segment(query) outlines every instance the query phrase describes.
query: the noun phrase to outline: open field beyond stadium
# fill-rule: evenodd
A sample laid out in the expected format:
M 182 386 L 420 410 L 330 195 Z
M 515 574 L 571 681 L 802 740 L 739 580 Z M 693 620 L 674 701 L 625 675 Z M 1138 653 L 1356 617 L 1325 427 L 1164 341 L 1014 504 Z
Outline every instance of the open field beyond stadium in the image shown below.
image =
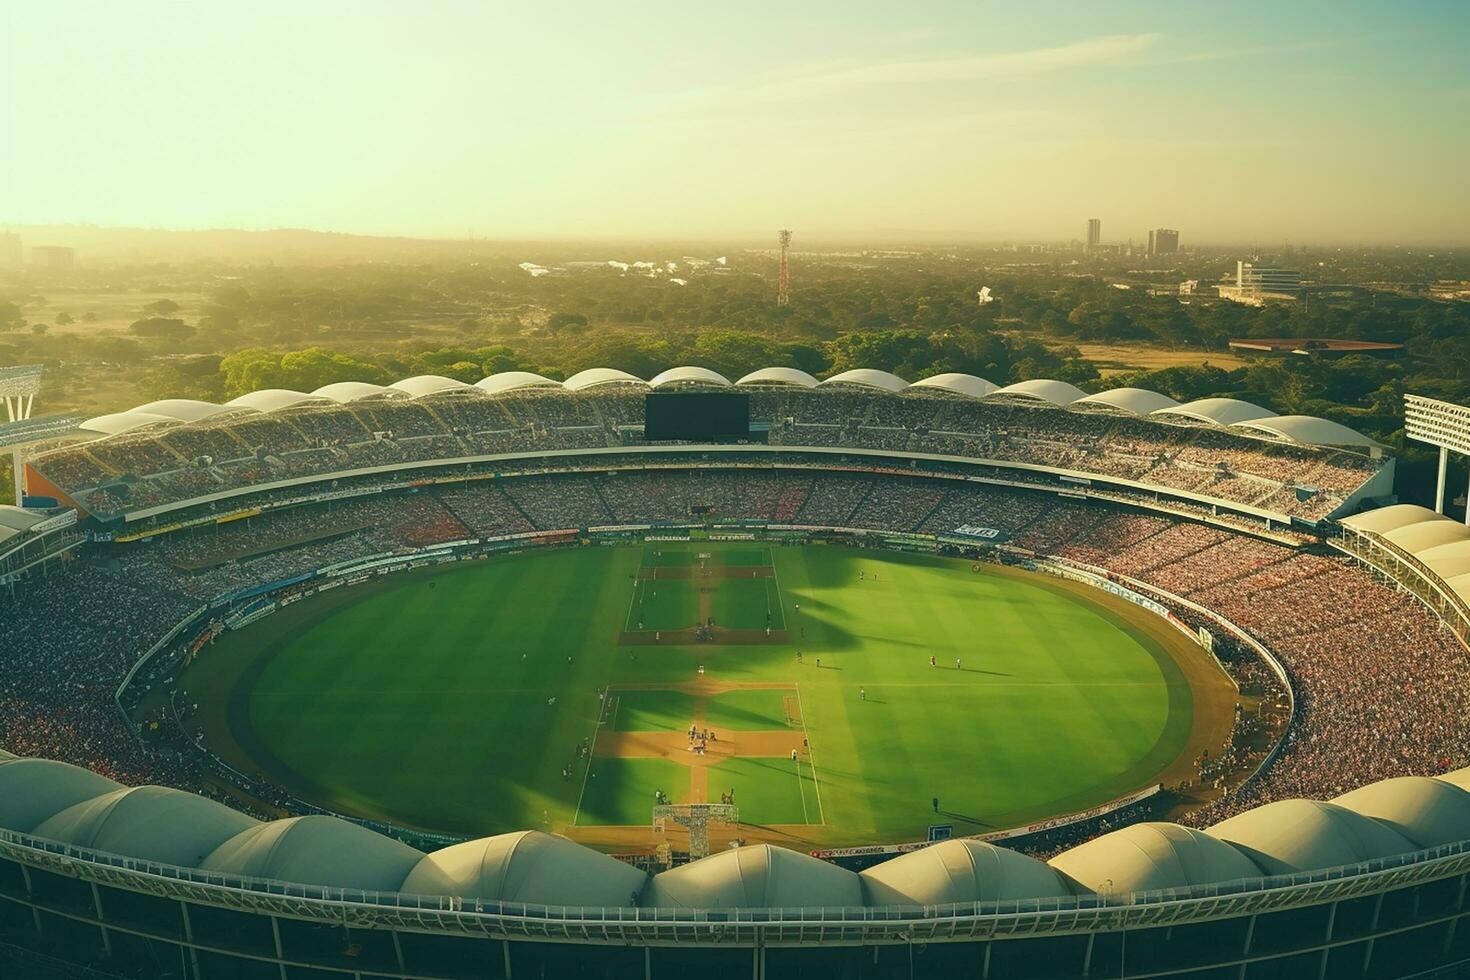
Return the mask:
M 1201 748 L 1217 746 L 1229 732 L 1235 692 L 1207 655 L 1158 617 L 1088 587 L 1039 575 L 939 558 L 835 547 L 663 542 L 625 547 L 572 548 L 401 574 L 299 602 L 207 648 L 182 679 L 212 749 L 229 762 L 334 810 L 423 829 L 471 835 L 538 827 L 612 850 L 648 847 L 653 798 L 714 802 L 733 790 L 743 824 L 711 834 L 806 847 L 921 839 L 930 823 L 953 823 L 956 833 L 980 833 L 1098 804 L 1153 782 L 1186 779 Z M 690 751 L 689 727 L 715 732 L 701 754 Z M 713 619 L 714 629 L 695 642 L 694 628 Z

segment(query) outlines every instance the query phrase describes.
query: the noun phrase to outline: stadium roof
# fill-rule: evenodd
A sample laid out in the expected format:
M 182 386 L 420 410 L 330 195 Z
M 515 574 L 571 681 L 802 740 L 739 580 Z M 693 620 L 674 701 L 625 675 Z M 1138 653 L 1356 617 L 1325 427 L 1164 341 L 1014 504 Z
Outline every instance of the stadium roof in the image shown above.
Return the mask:
M 132 410 L 134 412 L 169 418 L 182 422 L 196 422 L 209 417 L 231 411 L 228 407 L 203 401 L 191 399 L 165 399 L 138 406 Z
M 973 397 L 983 397 L 999 390 L 998 386 L 987 380 L 973 375 L 961 373 L 944 373 L 919 380 L 909 385 L 909 389 L 930 389 Z
M 1075 386 L 1065 382 L 1045 379 L 1033 379 L 1009 385 L 998 389 L 994 394 L 998 396 L 1010 396 L 1045 401 L 1059 406 L 1071 404 L 1087 394 Z
M 1120 829 L 1068 850 L 1050 861 L 1052 867 L 1088 891 L 1103 893 L 1128 893 L 1211 884 L 1261 876 L 1261 869 L 1241 851 L 1200 831 L 1168 823 L 1139 823 Z
M 1288 874 L 1347 865 L 1411 852 L 1420 849 L 1388 825 L 1335 804 L 1298 799 L 1275 801 L 1245 812 L 1208 828 L 1207 834 L 1236 846 L 1268 875 Z
M 12 538 L 27 532 L 37 525 L 57 516 L 58 512 L 53 509 L 45 509 L 27 508 L 9 504 L 0 504 L 0 542 L 5 542 Z
M 122 788 L 121 784 L 89 770 L 57 761 L 29 758 L 0 760 L 0 828 L 31 834 L 44 820 L 69 807 Z
M 76 804 L 48 818 L 33 831 L 38 836 L 134 858 L 187 867 L 198 866 L 211 852 L 235 835 L 259 825 L 259 821 L 213 800 L 175 789 L 155 786 L 146 786 L 127 789 L 119 789 Z
M 447 894 L 476 899 L 542 905 L 625 907 L 646 884 L 647 876 L 628 864 L 560 837 L 537 831 L 523 831 L 457 844 L 424 856 L 403 882 L 402 891 L 420 894 Z
M 649 382 L 650 386 L 656 388 L 666 385 L 713 385 L 721 387 L 729 387 L 732 383 L 721 374 L 706 368 L 694 366 L 683 366 L 666 370 L 657 375 Z
M 1232 398 L 1215 397 L 1196 400 L 1173 407 L 1156 410 L 1153 415 L 1172 415 L 1224 426 L 1232 426 L 1240 423 L 1276 416 L 1275 412 L 1249 402 Z
M 473 386 L 459 380 L 437 375 L 422 375 L 401 380 L 393 383 L 389 387 L 406 393 L 412 397 L 419 397 L 449 391 L 460 391 L 473 388 Z
M 591 368 L 575 374 L 562 383 L 568 390 L 577 391 L 606 385 L 625 384 L 640 386 L 647 386 L 646 382 L 627 372 L 610 368 Z
M 1470 825 L 1470 794 L 1446 780 L 1421 777 L 1398 777 L 1365 786 L 1335 798 L 1332 802 L 1356 813 L 1381 821 L 1421 848 L 1430 848 L 1463 840 Z
M 1085 406 L 1100 406 L 1137 415 L 1143 415 L 1169 408 L 1177 407 L 1180 403 L 1168 396 L 1151 390 L 1132 387 L 1122 387 L 1101 392 L 1077 399 L 1075 403 L 1078 407 Z
M 933 905 L 973 902 L 1012 901 L 1069 895 L 1074 892 L 1053 868 L 1030 857 L 980 841 L 953 839 L 884 862 L 861 872 L 860 876 L 869 905 Z
M 806 388 L 815 388 L 819 383 L 815 377 L 799 369 L 787 367 L 768 367 L 748 373 L 737 381 L 738 385 L 796 386 Z
M 359 381 L 346 381 L 329 384 L 315 390 L 312 394 L 341 403 L 345 403 L 373 397 L 397 397 L 402 394 L 401 390 Z
M 125 412 L 108 414 L 90 418 L 80 424 L 79 429 L 105 435 L 117 435 L 143 427 L 166 424 L 177 424 L 177 420 L 170 417 L 133 410 Z
M 857 368 L 840 372 L 818 383 L 822 385 L 851 385 L 896 392 L 908 387 L 908 382 L 890 372 L 872 369 Z
M 1330 446 L 1378 446 L 1378 443 L 1353 429 L 1330 420 L 1311 416 L 1293 415 L 1267 417 L 1236 423 L 1235 427 L 1262 431 L 1300 444 Z
M 227 406 L 253 410 L 265 413 L 281 410 L 305 403 L 318 403 L 328 401 L 325 397 L 287 389 L 264 389 L 240 396 L 227 402 Z
M 803 853 L 767 845 L 741 846 L 648 878 L 635 868 L 563 838 L 531 830 L 467 842 L 426 854 L 346 820 L 322 815 L 261 822 L 201 797 L 162 787 L 125 788 L 108 778 L 65 763 L 13 757 L 0 750 L 0 828 L 110 854 L 284 883 L 555 906 L 620 907 L 663 907 L 724 909 L 925 905 L 1058 898 L 1095 891 L 1115 895 L 1211 885 L 1272 875 L 1343 867 L 1470 839 L 1470 767 L 1435 778 L 1392 778 L 1343 795 L 1331 803 L 1289 799 L 1250 810 L 1201 832 L 1166 823 L 1137 824 L 1064 852 L 1047 864 L 976 840 L 951 840 L 911 853 L 856 874 Z
M 501 392 L 531 388 L 562 388 L 562 383 L 532 372 L 520 371 L 508 371 L 491 375 L 478 381 L 474 386 L 492 394 Z
M 1467 539 L 1440 545 L 1422 550 L 1415 555 L 1418 561 L 1441 579 L 1447 581 L 1452 578 L 1470 574 L 1470 534 Z
M 979 376 L 953 372 L 941 374 L 910 383 L 890 372 L 863 368 L 847 370 L 821 381 L 794 367 L 769 367 L 746 374 L 735 385 L 757 387 L 855 386 L 877 392 L 942 392 L 979 399 L 1012 399 L 1053 406 L 1108 410 L 1145 417 L 1176 418 L 1234 428 L 1237 432 L 1304 444 L 1337 447 L 1375 447 L 1376 443 L 1352 429 L 1329 420 L 1306 416 L 1278 416 L 1260 406 L 1230 398 L 1204 399 L 1181 405 L 1166 395 L 1141 388 L 1119 388 L 1088 395 L 1075 386 L 1059 380 L 1033 379 L 1001 387 Z M 627 372 L 610 368 L 589 368 L 561 382 L 527 371 L 500 372 L 472 384 L 440 375 L 420 375 L 384 385 L 352 381 L 329 384 L 310 393 L 281 389 L 268 389 L 240 396 L 223 405 L 188 399 L 170 399 L 139 406 L 129 411 L 94 417 L 82 423 L 79 430 L 101 436 L 112 436 L 151 425 L 198 422 L 225 413 L 274 412 L 314 403 L 350 403 L 365 399 L 429 397 L 449 392 L 491 395 L 535 387 L 576 392 L 614 385 L 660 388 L 667 386 L 730 386 L 728 378 L 706 367 L 687 365 L 663 370 L 648 383 Z
M 765 844 L 720 852 L 692 863 L 663 872 L 652 879 L 642 905 L 660 907 L 719 908 L 819 907 L 850 907 L 862 905 L 862 890 L 857 875 L 809 855 Z
M 1419 505 L 1411 504 L 1398 504 L 1350 516 L 1342 519 L 1342 524 L 1367 533 L 1383 534 L 1404 527 L 1428 521 L 1451 521 L 1451 518 Z
M 1453 521 L 1425 521 L 1420 523 L 1405 526 L 1383 533 L 1381 537 L 1401 550 L 1417 557 L 1422 553 L 1443 545 L 1470 540 L 1470 528 Z
M 257 824 L 224 841 L 199 864 L 200 869 L 316 885 L 327 885 L 373 891 L 397 891 L 423 854 L 412 847 L 340 818 L 314 815 Z

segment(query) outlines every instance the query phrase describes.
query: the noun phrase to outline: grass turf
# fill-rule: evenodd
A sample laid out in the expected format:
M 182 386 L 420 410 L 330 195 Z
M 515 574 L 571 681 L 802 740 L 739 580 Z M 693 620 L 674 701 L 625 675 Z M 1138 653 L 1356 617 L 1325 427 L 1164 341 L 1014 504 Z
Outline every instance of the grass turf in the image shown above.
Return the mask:
M 268 775 L 321 804 L 369 817 L 464 834 L 569 826 L 587 778 L 577 745 L 596 731 L 599 686 L 690 682 L 700 662 L 718 682 L 792 684 L 798 691 L 817 777 L 792 785 L 813 823 L 818 789 L 825 823 L 808 836 L 823 845 L 915 838 L 932 822 L 931 796 L 959 832 L 977 832 L 1090 806 L 1148 782 L 1181 752 L 1191 727 L 1192 691 L 1173 659 L 1134 623 L 1043 578 L 971 571 L 967 562 L 821 546 L 754 549 L 774 560 L 790 633 L 786 645 L 617 647 L 646 547 L 570 549 L 402 574 L 299 602 L 208 648 L 181 679 L 190 699 L 200 702 L 206 737 L 228 761 Z M 598 758 L 619 764 L 600 772 L 577 820 L 645 824 L 651 799 L 664 768 Z M 705 723 L 716 728 L 787 729 L 781 691 L 746 690 L 709 698 Z M 751 819 L 777 823 L 794 814 L 788 792 L 760 778 L 763 760 L 736 759 L 710 768 L 709 797 L 718 800 L 722 767 L 733 764 L 750 783 Z M 640 693 L 619 709 L 618 730 L 683 729 L 692 719 L 684 702 Z M 659 543 L 664 557 L 718 549 L 722 545 Z

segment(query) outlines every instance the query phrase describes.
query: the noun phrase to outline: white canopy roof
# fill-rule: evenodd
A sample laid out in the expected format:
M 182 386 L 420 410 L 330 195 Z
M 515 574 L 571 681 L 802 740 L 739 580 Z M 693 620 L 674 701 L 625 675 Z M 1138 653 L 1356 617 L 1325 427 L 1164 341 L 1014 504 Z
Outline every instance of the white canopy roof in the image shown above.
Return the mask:
M 796 386 L 806 388 L 815 388 L 819 383 L 815 377 L 799 369 L 787 367 L 769 367 L 754 371 L 742 377 L 737 381 L 737 385 Z
M 575 374 L 563 383 L 568 390 L 576 391 L 610 384 L 627 384 L 646 386 L 646 382 L 627 372 L 610 368 L 591 368 Z
M 130 411 L 97 416 L 86 420 L 79 425 L 79 429 L 106 435 L 118 435 L 131 430 L 149 426 L 178 424 L 178 420 L 167 416 L 136 411 Z
M 1453 521 L 1427 521 L 1405 526 L 1383 533 L 1381 537 L 1401 550 L 1415 556 L 1430 549 L 1447 544 L 1470 540 L 1470 528 Z
M 264 389 L 242 395 L 226 403 L 228 406 L 264 412 L 273 412 L 303 403 L 319 403 L 329 400 L 320 396 L 287 389 Z
M 1265 432 L 1300 444 L 1322 446 L 1358 446 L 1373 447 L 1379 444 L 1353 429 L 1330 420 L 1313 416 L 1294 415 L 1265 417 L 1238 423 L 1233 427 Z
M 474 899 L 544 905 L 615 907 L 629 905 L 632 896 L 643 889 L 648 877 L 630 865 L 562 837 L 535 831 L 521 831 L 457 844 L 426 855 L 406 878 L 401 889 L 407 893 L 456 895 Z
M 211 416 L 231 411 L 228 408 L 208 402 L 191 399 L 165 399 L 137 406 L 131 412 L 165 417 L 184 422 L 196 422 Z
M 982 397 L 998 390 L 998 386 L 987 380 L 970 374 L 950 372 L 928 377 L 912 383 L 908 389 L 933 389 L 973 397 Z
M 476 382 L 475 386 L 491 394 L 507 391 L 529 388 L 562 388 L 562 383 L 532 372 L 520 371 L 510 371 L 493 374 Z
M 1274 802 L 1245 812 L 1208 828 L 1207 834 L 1238 847 L 1270 876 L 1342 866 L 1412 852 L 1418 848 L 1391 827 L 1341 806 L 1316 801 L 1289 799 Z
M 403 392 L 389 387 L 358 381 L 344 381 L 326 385 L 315 390 L 312 394 L 341 403 L 345 403 L 373 397 L 403 397 Z
M 1362 532 L 1381 534 L 1404 527 L 1429 521 L 1450 521 L 1451 519 L 1430 509 L 1414 504 L 1397 504 L 1343 518 L 1341 523 Z
M 1010 396 L 1045 401 L 1060 406 L 1067 405 L 1084 397 L 1086 393 L 1075 386 L 1065 382 L 1047 379 L 1031 379 L 999 388 L 994 394 L 998 396 Z
M 841 372 L 820 382 L 821 385 L 845 384 L 896 392 L 908 387 L 908 382 L 892 373 L 874 369 L 858 368 Z
M 721 374 L 706 368 L 695 366 L 682 366 L 665 370 L 653 378 L 648 384 L 652 387 L 657 388 L 664 385 L 693 384 L 729 387 L 732 383 Z
M 1174 415 L 1223 426 L 1235 425 L 1242 422 L 1271 417 L 1277 415 L 1270 410 L 1246 401 L 1232 398 L 1216 397 L 1195 400 L 1175 407 L 1156 410 L 1153 415 Z
M 1134 387 L 1121 387 L 1085 396 L 1076 400 L 1075 406 L 1100 406 L 1138 415 L 1144 415 L 1167 408 L 1177 407 L 1180 403 L 1168 396 L 1155 391 Z
M 395 382 L 388 387 L 404 392 L 412 397 L 420 397 L 442 392 L 471 389 L 473 386 L 459 380 L 437 375 L 420 375 Z

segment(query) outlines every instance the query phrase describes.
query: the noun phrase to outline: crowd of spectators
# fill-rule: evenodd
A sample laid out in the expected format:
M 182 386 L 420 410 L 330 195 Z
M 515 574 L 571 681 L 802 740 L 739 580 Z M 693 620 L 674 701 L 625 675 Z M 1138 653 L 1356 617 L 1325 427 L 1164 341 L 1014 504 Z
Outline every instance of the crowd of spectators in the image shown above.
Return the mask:
M 232 411 L 190 424 L 158 424 L 93 442 L 53 448 L 32 460 L 39 471 L 99 515 L 142 510 L 255 487 L 366 470 L 548 451 L 610 449 L 643 443 L 643 392 L 637 388 L 606 387 L 576 393 L 558 389 L 531 389 L 492 396 L 476 389 L 414 399 L 381 397 L 340 404 L 307 403 L 269 414 Z M 836 386 L 817 389 L 752 389 L 751 418 L 771 444 L 974 457 L 1107 476 L 1308 518 L 1325 517 L 1383 465 L 1357 452 L 1306 447 L 1200 424 L 1171 423 L 1108 411 L 1069 410 L 1038 402 L 895 394 Z

